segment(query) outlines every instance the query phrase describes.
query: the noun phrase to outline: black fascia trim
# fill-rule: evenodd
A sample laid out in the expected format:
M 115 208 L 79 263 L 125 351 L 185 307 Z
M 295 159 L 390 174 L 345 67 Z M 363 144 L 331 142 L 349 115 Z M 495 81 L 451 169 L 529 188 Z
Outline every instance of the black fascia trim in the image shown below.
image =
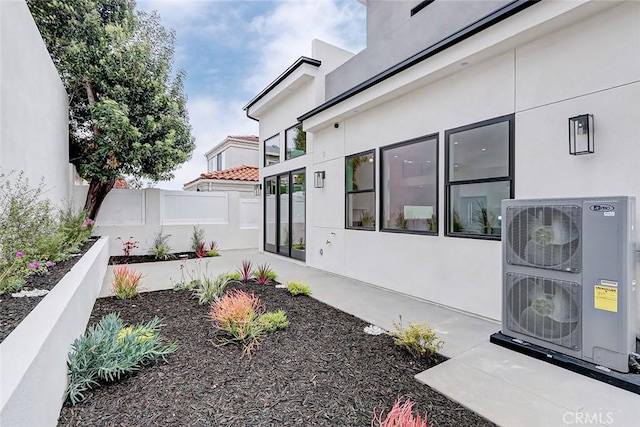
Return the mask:
M 423 1 L 413 8 L 411 9 L 410 16 L 414 16 L 416 14 L 435 1 L 436 0 L 425 0 Z
M 346 91 L 315 108 L 296 119 L 301 122 L 322 112 L 356 95 L 397 74 L 478 33 L 504 20 L 541 1 L 542 0 L 517 0 L 509 4 L 476 21 L 468 26 L 434 44 L 418 53 Z
M 256 96 L 246 105 L 243 108 L 246 112 L 247 117 L 257 121 L 259 120 L 249 115 L 249 108 L 259 101 L 261 99 L 276 86 L 279 84 L 290 75 L 298 68 L 304 64 L 307 64 L 318 67 L 322 64 L 320 60 L 302 56 L 297 60 L 279 76 Z

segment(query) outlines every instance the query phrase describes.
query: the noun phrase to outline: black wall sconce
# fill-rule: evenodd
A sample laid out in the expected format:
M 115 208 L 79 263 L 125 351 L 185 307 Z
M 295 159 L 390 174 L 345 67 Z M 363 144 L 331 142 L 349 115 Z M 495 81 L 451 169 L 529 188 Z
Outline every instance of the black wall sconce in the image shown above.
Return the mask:
M 258 183 L 254 185 L 254 195 L 256 196 L 260 196 L 261 194 L 262 185 L 259 183 Z
M 325 178 L 325 171 L 316 171 L 314 174 L 314 187 L 317 188 L 324 188 Z
M 571 155 L 578 155 L 594 153 L 594 116 L 591 114 L 585 114 L 569 118 L 569 149 Z

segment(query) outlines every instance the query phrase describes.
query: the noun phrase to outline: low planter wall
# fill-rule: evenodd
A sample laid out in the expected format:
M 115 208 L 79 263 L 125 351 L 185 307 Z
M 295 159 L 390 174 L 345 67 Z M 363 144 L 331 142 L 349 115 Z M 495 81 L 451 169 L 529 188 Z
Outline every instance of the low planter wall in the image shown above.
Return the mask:
M 55 426 L 63 403 L 62 396 L 67 384 L 67 355 L 74 340 L 85 331 L 88 320 L 105 275 L 109 258 L 108 237 L 102 237 L 92 247 L 6 339 L 0 345 L 0 425 L 4 427 L 23 426 Z

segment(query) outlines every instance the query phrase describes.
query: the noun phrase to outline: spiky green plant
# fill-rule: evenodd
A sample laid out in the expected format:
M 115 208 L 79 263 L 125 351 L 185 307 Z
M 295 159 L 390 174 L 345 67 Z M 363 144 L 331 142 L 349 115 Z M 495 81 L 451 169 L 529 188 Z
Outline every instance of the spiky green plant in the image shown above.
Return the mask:
M 194 295 L 198 298 L 200 304 L 210 304 L 213 302 L 218 300 L 224 293 L 227 286 L 231 280 L 227 273 L 222 273 L 214 278 L 206 277 L 198 283 L 194 291 Z
M 198 226 L 194 226 L 191 238 L 191 249 L 195 252 L 205 247 L 205 243 L 204 238 L 205 232 L 204 228 Z
M 287 285 L 287 290 L 292 296 L 303 295 L 307 296 L 312 293 L 310 288 L 308 285 L 301 283 L 293 282 L 289 282 Z
M 171 248 L 168 243 L 169 239 L 172 236 L 169 234 L 163 234 L 162 229 L 154 236 L 152 245 L 150 249 L 150 254 L 154 256 L 156 259 L 163 260 L 168 260 L 176 257 L 171 252 Z
M 404 328 L 402 324 L 402 316 L 399 316 L 399 322 L 393 321 L 392 324 L 396 330 L 387 332 L 388 335 L 394 338 L 394 344 L 403 348 L 411 354 L 415 358 L 420 358 L 425 356 L 429 357 L 440 349 L 445 344 L 437 335 L 430 325 L 426 323 L 409 323 L 408 327 Z
M 118 380 L 125 374 L 139 370 L 144 364 L 162 359 L 166 362 L 166 355 L 174 352 L 177 348 L 177 343 L 173 342 L 163 346 L 160 339 L 161 320 L 156 316 L 149 322 L 126 327 L 117 313 L 110 313 L 103 317 L 98 324 L 90 326 L 87 331 L 73 342 L 71 351 L 68 356 L 69 383 L 63 397 L 70 400 L 73 405 L 85 399 L 84 392 L 100 385 L 100 382 L 114 382 Z

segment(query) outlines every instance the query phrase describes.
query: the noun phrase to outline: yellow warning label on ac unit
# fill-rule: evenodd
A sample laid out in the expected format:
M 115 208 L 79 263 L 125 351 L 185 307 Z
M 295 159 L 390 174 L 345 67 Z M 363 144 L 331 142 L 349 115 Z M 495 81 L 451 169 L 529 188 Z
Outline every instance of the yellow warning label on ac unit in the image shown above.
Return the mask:
M 618 289 L 615 287 L 605 286 L 599 285 L 595 285 L 594 290 L 594 307 L 597 309 L 614 312 L 618 312 Z

